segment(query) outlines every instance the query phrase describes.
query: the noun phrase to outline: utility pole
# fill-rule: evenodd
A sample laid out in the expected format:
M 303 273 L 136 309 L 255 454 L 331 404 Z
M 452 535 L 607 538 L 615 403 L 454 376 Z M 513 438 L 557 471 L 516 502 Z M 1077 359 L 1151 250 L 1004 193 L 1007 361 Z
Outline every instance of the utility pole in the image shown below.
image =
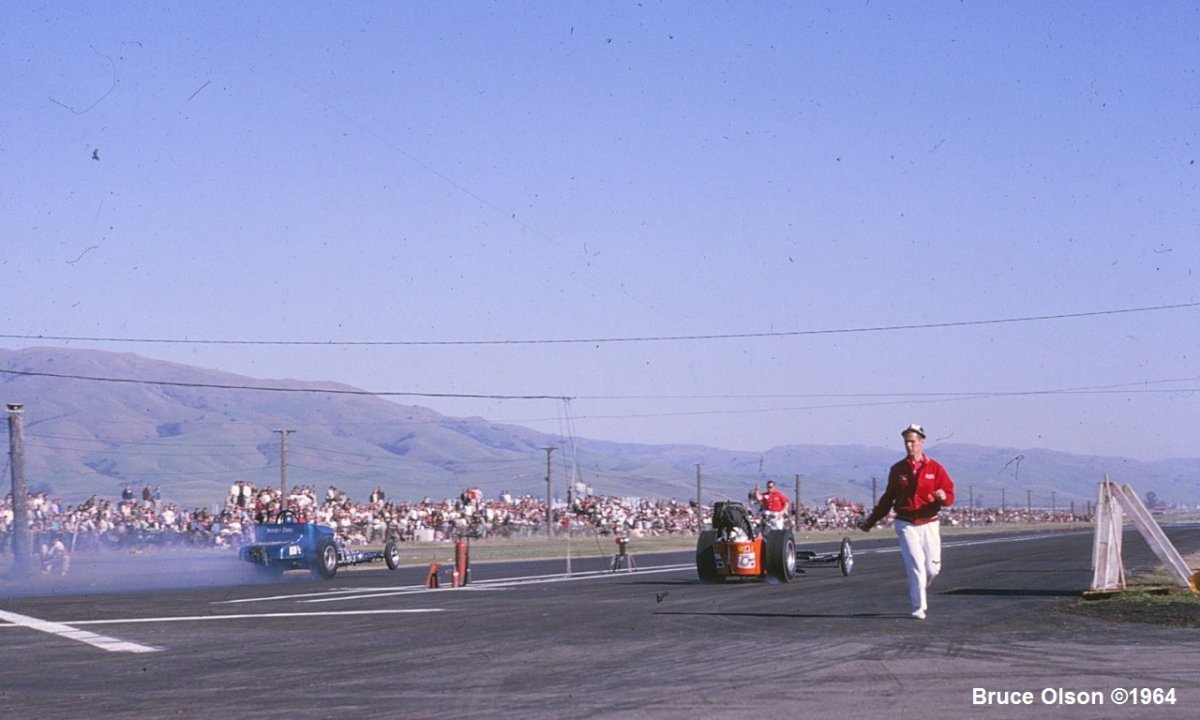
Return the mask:
M 14 555 L 13 574 L 18 577 L 25 577 L 31 574 L 31 547 L 24 448 L 23 421 L 23 405 L 19 403 L 7 403 L 10 440 L 10 462 L 12 485 L 13 509 L 12 548 Z
M 696 506 L 697 532 L 702 531 L 704 527 L 703 518 L 701 463 L 696 463 Z
M 285 507 L 286 499 L 288 493 L 287 488 L 287 436 L 296 431 L 293 429 L 277 429 L 272 432 L 279 433 L 281 437 L 280 454 L 280 506 Z
M 800 528 L 800 503 L 801 491 L 802 475 L 797 473 L 795 476 L 795 493 L 794 502 L 792 506 L 793 522 L 793 528 L 797 529 Z
M 546 447 L 542 449 L 546 452 L 547 463 L 546 468 L 547 500 L 546 507 L 546 515 L 547 533 L 548 537 L 553 537 L 552 491 L 551 468 L 552 470 L 551 457 L 554 447 Z

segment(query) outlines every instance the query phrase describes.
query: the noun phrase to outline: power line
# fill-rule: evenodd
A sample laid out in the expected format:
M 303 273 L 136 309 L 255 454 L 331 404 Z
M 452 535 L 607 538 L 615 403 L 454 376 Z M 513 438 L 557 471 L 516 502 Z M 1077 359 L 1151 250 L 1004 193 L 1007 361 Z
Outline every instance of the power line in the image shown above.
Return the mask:
M 594 337 L 586 338 L 536 338 L 492 340 L 425 340 L 337 341 L 203 339 L 65 336 L 61 335 L 0 334 L 1 339 L 74 342 L 212 345 L 334 347 L 491 346 L 656 342 L 688 341 L 737 340 L 923 330 L 1053 321 L 1194 308 L 1200 307 L 1200 302 L 1178 304 L 1018 317 L 912 324 L 784 331 L 674 335 Z M 464 397 L 497 398 L 493 396 L 432 395 L 438 397 Z M 541 399 L 562 399 L 555 397 L 546 397 Z
M 926 403 L 960 399 L 992 399 L 1039 396 L 1102 394 L 1171 394 L 1200 392 L 1200 388 L 1150 388 L 1149 385 L 1194 381 L 1198 378 L 1186 378 L 1130 383 L 1104 386 L 1006 391 L 934 392 L 906 393 L 835 393 L 697 396 L 653 395 L 633 396 L 581 396 L 426 393 L 402 391 L 376 391 L 348 389 L 327 389 L 275 386 L 236 385 L 122 378 L 0 369 L 0 374 L 141 385 L 161 385 L 178 387 L 317 394 L 322 393 L 359 396 L 515 400 L 586 400 L 597 401 L 620 400 L 642 400 L 653 401 L 672 400 L 833 399 L 858 400 L 875 399 L 871 402 L 801 407 L 733 410 L 687 411 L 613 416 L 589 415 L 583 417 L 590 420 L 612 417 L 657 417 L 790 411 L 886 405 L 901 401 Z M 420 421 L 356 423 L 350 424 L 385 425 L 443 424 L 444 420 Z M 467 421 L 459 419 L 450 421 L 459 424 Z M 504 424 L 497 421 L 486 421 L 487 424 Z
M 573 397 L 578 400 L 617 400 L 621 401 L 640 400 L 737 400 L 822 399 L 889 398 L 897 399 L 1003 397 L 1033 395 L 1088 394 L 1169 394 L 1200 391 L 1194 387 L 1172 388 L 1153 388 L 1149 386 L 1200 381 L 1200 377 L 1184 377 L 1104 385 L 1045 389 L 1001 391 L 989 390 L 963 391 L 877 392 L 856 392 L 741 394 L 697 395 L 580 395 Z
M 240 390 L 293 393 L 324 394 L 361 396 L 395 396 L 439 398 L 510 400 L 564 400 L 569 398 L 553 395 L 519 395 L 411 392 L 378 392 L 352 389 L 310 388 L 283 386 L 264 386 L 153 380 L 82 375 L 0 369 L 0 374 L 4 374 L 28 377 L 48 377 L 52 378 L 116 383 L 194 388 Z

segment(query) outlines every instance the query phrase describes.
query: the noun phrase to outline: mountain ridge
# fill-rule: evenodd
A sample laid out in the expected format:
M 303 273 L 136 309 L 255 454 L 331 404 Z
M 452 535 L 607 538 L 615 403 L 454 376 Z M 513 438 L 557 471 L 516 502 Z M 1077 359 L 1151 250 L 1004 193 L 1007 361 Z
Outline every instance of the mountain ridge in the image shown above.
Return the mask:
M 190 506 L 218 503 L 237 479 L 276 487 L 281 481 L 281 437 L 287 432 L 287 485 L 338 486 L 357 499 L 379 486 L 393 499 L 447 498 L 475 485 L 492 497 L 502 492 L 546 498 L 547 447 L 551 447 L 550 492 L 564 499 L 570 476 L 597 494 L 694 500 L 699 472 L 703 501 L 742 497 L 756 483 L 770 476 L 793 496 L 798 475 L 802 502 L 813 504 L 834 496 L 867 503 L 883 488 L 888 467 L 903 455 L 902 450 L 862 445 L 783 445 L 764 450 L 730 450 L 698 444 L 646 444 L 550 435 L 518 425 L 445 415 L 425 406 L 401 404 L 338 382 L 259 379 L 126 353 L 67 348 L 35 347 L 0 351 L 0 386 L 5 402 L 24 404 L 26 478 L 30 490 L 44 490 L 71 503 L 94 495 L 116 497 L 124 486 L 161 485 L 165 497 Z M 1106 476 L 1171 503 L 1197 504 L 1195 479 L 1200 475 L 1200 459 L 1184 458 L 1156 461 L 1078 455 L 1042 448 L 1025 449 L 939 442 L 926 450 L 946 465 L 957 483 L 959 502 L 994 507 L 1066 507 L 1094 502 L 1096 484 Z

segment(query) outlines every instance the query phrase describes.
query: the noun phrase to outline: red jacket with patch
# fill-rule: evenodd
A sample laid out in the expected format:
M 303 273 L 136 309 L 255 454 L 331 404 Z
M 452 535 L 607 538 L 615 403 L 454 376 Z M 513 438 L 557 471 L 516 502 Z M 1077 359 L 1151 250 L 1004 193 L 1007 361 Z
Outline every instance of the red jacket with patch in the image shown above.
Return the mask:
M 893 509 L 897 519 L 923 525 L 936 519 L 941 509 L 952 505 L 954 501 L 954 483 L 942 464 L 924 455 L 922 460 L 915 464 L 906 458 L 894 464 L 889 471 L 887 488 L 864 524 L 869 528 L 885 517 Z M 933 497 L 938 488 L 945 492 L 947 499 L 940 501 Z

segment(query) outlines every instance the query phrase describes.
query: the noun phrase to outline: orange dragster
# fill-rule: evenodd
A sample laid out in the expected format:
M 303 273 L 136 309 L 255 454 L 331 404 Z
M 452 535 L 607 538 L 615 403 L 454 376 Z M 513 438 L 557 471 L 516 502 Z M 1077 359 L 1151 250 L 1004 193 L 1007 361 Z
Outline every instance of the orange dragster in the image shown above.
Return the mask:
M 782 582 L 789 582 L 796 574 L 796 551 L 792 530 L 769 530 L 764 534 L 755 527 L 744 505 L 736 501 L 716 502 L 713 507 L 712 529 L 701 532 L 697 545 L 696 556 L 697 573 L 702 582 L 724 582 L 728 577 L 759 578 L 767 577 Z

